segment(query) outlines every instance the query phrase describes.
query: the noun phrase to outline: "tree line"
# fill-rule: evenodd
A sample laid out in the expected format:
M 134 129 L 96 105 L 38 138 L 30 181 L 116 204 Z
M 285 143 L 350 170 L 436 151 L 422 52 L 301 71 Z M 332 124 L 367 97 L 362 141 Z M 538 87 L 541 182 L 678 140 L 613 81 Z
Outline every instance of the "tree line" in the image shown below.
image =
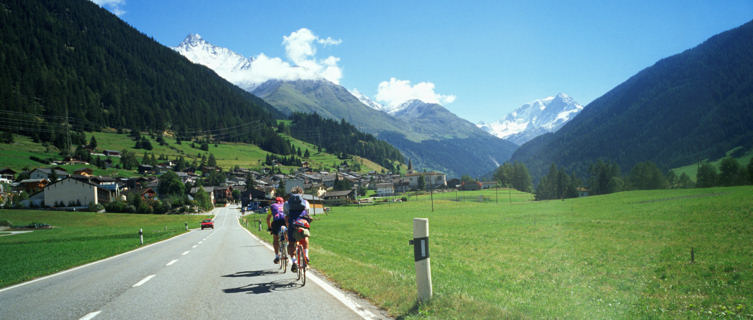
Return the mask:
M 746 166 L 741 165 L 737 159 L 727 156 L 720 163 L 719 168 L 708 162 L 699 162 L 697 169 L 697 182 L 693 182 L 691 178 L 684 172 L 678 176 L 673 170 L 662 172 L 654 162 L 646 161 L 637 163 L 625 176 L 616 162 L 598 160 L 589 166 L 588 173 L 584 180 L 580 179 L 575 172 L 569 172 L 555 164 L 551 164 L 548 171 L 540 180 L 533 191 L 536 200 L 573 198 L 583 194 L 598 195 L 630 190 L 644 190 L 678 188 L 705 188 L 717 186 L 732 186 L 753 184 L 753 157 Z M 526 192 L 531 192 L 531 179 L 524 164 L 520 163 L 506 163 L 495 170 L 494 177 L 500 185 L 509 187 Z

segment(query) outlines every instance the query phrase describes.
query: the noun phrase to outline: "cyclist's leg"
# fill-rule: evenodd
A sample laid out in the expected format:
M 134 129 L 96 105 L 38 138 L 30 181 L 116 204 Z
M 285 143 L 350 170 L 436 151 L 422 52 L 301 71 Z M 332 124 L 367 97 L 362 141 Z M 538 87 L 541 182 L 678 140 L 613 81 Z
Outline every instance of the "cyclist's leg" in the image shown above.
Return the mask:
M 273 245 L 275 253 L 275 256 L 279 256 L 279 236 L 276 234 L 274 234 L 273 237 Z

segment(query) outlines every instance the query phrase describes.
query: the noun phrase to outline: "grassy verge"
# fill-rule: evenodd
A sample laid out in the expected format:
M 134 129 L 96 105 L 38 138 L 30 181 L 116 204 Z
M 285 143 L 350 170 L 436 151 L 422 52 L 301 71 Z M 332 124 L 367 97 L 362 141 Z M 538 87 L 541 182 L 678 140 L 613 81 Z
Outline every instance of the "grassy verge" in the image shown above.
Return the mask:
M 8 220 L 14 225 L 27 225 L 33 222 L 51 224 L 54 229 L 40 230 L 29 233 L 0 236 L 0 287 L 4 287 L 125 252 L 139 247 L 138 230 L 142 227 L 145 244 L 153 243 L 186 232 L 184 223 L 188 223 L 190 228 L 197 228 L 201 220 L 207 217 L 202 215 L 154 215 L 72 212 L 21 210 L 0 210 L 0 220 Z
M 753 186 L 728 188 L 640 191 L 575 199 L 533 202 L 513 193 L 498 204 L 494 198 L 482 201 L 456 201 L 451 193 L 435 195 L 433 213 L 428 195 L 409 198 L 409 202 L 357 207 L 338 207 L 312 224 L 312 267 L 322 271 L 345 289 L 355 291 L 386 309 L 393 315 L 404 319 L 527 318 L 631 319 L 636 318 L 753 318 L 753 244 L 750 240 L 753 233 Z M 427 217 L 430 221 L 430 240 L 434 298 L 429 304 L 417 305 L 414 264 L 408 240 L 412 238 L 413 217 Z M 467 199 L 493 196 L 494 190 L 466 194 Z M 256 231 L 254 223 L 248 227 L 268 241 L 271 237 Z M 691 247 L 695 258 L 691 264 Z

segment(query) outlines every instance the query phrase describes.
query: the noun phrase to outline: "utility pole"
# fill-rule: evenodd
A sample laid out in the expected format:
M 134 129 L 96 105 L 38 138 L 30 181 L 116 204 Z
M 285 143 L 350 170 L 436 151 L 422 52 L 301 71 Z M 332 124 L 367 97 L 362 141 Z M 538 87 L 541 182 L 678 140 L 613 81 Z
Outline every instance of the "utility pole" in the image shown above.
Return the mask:
M 430 194 L 432 206 L 432 212 L 434 212 L 433 194 L 433 187 L 430 187 Z
M 64 155 L 66 156 L 69 154 L 71 145 L 71 140 L 69 128 L 68 108 L 66 104 L 65 111 L 65 131 L 66 137 L 64 145 Z

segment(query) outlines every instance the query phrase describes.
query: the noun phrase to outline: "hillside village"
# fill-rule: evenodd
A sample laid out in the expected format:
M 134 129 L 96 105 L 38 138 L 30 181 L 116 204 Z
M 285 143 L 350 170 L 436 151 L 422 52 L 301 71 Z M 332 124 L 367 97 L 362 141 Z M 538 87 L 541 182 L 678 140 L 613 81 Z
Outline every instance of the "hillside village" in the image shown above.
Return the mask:
M 173 161 L 162 162 L 155 166 L 144 164 L 138 166 L 139 177 L 116 177 L 95 176 L 88 163 L 73 160 L 73 163 L 80 164 L 81 168 L 69 172 L 58 163 L 52 163 L 50 167 L 39 167 L 21 173 L 6 167 L 0 171 L 0 204 L 7 208 L 45 208 L 74 211 L 78 210 L 101 211 L 106 210 L 108 203 L 119 202 L 133 203 L 134 196 L 153 207 L 158 206 L 148 202 L 170 197 L 161 193 L 160 182 L 167 172 L 175 174 L 185 188 L 186 197 L 189 201 L 185 203 L 172 203 L 171 207 L 160 210 L 153 208 L 148 213 L 183 213 L 201 211 L 200 207 L 191 202 L 196 200 L 198 194 L 203 192 L 207 195 L 212 207 L 233 202 L 242 204 L 244 208 L 255 209 L 265 207 L 277 196 L 289 194 L 293 187 L 300 186 L 305 190 L 306 197 L 314 204 L 315 211 L 322 210 L 325 205 L 338 205 L 372 201 L 381 197 L 387 197 L 413 190 L 447 188 L 446 174 L 435 172 L 417 172 L 410 170 L 404 175 L 371 171 L 367 173 L 353 171 L 344 164 L 336 171 L 315 171 L 305 162 L 293 172 L 285 174 L 274 168 L 264 168 L 260 171 L 238 167 L 226 172 L 217 167 L 203 166 L 195 171 L 175 171 Z M 116 151 L 109 151 L 108 156 L 120 157 Z

